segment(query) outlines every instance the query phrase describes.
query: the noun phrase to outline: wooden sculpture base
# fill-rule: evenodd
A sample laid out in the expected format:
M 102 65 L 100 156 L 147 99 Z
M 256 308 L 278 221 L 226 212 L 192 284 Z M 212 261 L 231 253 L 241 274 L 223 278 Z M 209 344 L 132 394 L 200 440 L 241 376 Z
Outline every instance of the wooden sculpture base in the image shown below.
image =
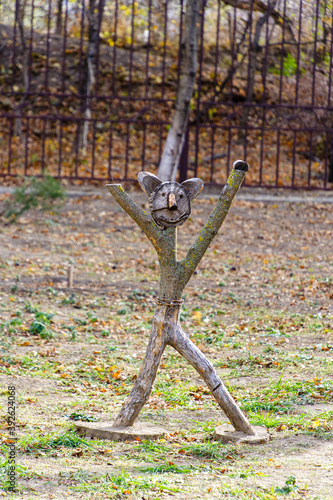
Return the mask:
M 215 439 L 223 443 L 231 442 L 237 444 L 262 444 L 268 442 L 270 438 L 268 431 L 265 427 L 257 426 L 251 426 L 255 433 L 254 435 L 248 435 L 243 432 L 239 431 L 235 431 L 232 425 L 228 424 L 224 424 L 219 426 L 215 429 L 214 438 Z
M 163 438 L 168 433 L 164 428 L 157 426 L 140 422 L 130 426 L 114 427 L 111 422 L 90 423 L 82 422 L 75 422 L 74 424 L 79 434 L 90 437 L 115 441 L 136 441 L 148 439 L 153 440 Z

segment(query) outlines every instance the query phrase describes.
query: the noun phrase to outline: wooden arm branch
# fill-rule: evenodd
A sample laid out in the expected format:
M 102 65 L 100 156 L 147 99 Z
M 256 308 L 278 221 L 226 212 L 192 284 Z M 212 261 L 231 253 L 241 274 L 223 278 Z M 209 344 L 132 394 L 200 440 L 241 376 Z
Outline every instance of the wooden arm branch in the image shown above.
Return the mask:
M 181 262 L 182 266 L 185 268 L 184 277 L 184 286 L 186 285 L 199 263 L 224 221 L 232 202 L 242 183 L 248 168 L 248 163 L 241 161 L 236 161 L 233 169 L 230 174 L 228 180 L 220 195 L 217 203 L 215 207 L 201 231 L 196 241 L 190 248 L 186 256 Z
M 120 184 L 108 184 L 107 187 L 114 198 L 117 202 L 138 225 L 146 235 L 155 248 L 159 256 L 167 254 L 175 255 L 175 238 L 171 231 L 162 231 L 153 220 L 151 216 L 137 205 L 134 201 L 124 190 Z

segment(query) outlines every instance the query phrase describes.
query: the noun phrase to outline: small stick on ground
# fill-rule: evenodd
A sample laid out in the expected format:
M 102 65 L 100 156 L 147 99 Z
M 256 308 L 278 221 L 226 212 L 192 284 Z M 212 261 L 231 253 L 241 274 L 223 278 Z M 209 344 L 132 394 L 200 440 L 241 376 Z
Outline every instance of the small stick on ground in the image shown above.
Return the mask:
M 73 265 L 69 265 L 68 268 L 68 279 L 67 286 L 68 288 L 72 288 L 73 287 L 73 283 L 74 267 Z

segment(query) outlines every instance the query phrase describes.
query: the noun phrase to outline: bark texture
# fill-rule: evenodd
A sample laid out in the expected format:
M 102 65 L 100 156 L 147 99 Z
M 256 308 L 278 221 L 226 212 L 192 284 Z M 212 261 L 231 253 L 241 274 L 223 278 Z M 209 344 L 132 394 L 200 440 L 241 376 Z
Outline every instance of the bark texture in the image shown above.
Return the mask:
M 88 22 L 88 33 L 89 41 L 85 61 L 84 76 L 81 85 L 81 94 L 85 96 L 84 111 L 84 121 L 78 138 L 79 142 L 79 147 L 85 154 L 88 142 L 88 134 L 90 121 L 92 114 L 91 108 L 92 106 L 92 93 L 96 78 L 96 61 L 97 57 L 99 36 L 104 8 L 105 0 L 90 0 L 89 7 L 86 11 Z
M 151 334 L 144 361 L 141 370 L 128 398 L 115 421 L 113 426 L 132 426 L 140 411 L 150 396 L 160 361 L 166 345 L 170 345 L 178 351 L 197 371 L 204 380 L 221 408 L 225 413 L 236 430 L 241 431 L 248 435 L 254 435 L 254 430 L 225 387 L 212 364 L 182 330 L 179 321 L 180 310 L 182 301 L 181 297 L 185 287 L 211 242 L 217 233 L 225 218 L 232 202 L 245 176 L 248 166 L 244 161 L 237 161 L 220 196 L 216 205 L 194 244 L 190 248 L 186 257 L 181 261 L 177 261 L 176 242 L 176 228 L 160 229 L 149 215 L 136 204 L 124 191 L 120 185 L 109 184 L 108 188 L 115 199 L 145 233 L 156 249 L 160 266 L 160 293 L 156 310 L 154 315 Z
M 203 0 L 187 0 L 184 24 L 184 35 L 182 43 L 182 64 L 179 87 L 178 90 L 175 109 L 158 170 L 158 176 L 162 181 L 175 180 L 180 157 L 182 152 L 190 109 L 190 102 L 192 97 L 197 67 L 197 23 L 199 15 L 199 10 Z

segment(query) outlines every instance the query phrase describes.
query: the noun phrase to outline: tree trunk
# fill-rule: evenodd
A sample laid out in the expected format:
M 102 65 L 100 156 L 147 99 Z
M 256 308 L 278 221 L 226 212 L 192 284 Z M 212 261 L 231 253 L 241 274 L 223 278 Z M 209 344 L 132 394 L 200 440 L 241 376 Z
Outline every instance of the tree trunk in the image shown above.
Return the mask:
M 212 364 L 188 337 L 178 324 L 174 331 L 174 339 L 168 341 L 196 370 L 206 383 L 220 407 L 232 423 L 235 429 L 249 435 L 255 434 L 251 426 L 225 387 L 222 381 L 216 372 Z
M 255 77 L 257 65 L 257 57 L 258 53 L 261 49 L 259 43 L 261 31 L 264 26 L 268 21 L 273 11 L 277 0 L 272 0 L 274 1 L 268 3 L 267 9 L 263 16 L 257 21 L 256 25 L 254 38 L 250 46 L 249 65 L 248 77 L 247 94 L 246 103 L 251 103 L 253 100 L 255 81 Z M 239 138 L 240 141 L 246 141 L 246 136 L 247 124 L 250 108 L 249 106 L 244 106 L 241 119 L 240 121 Z
M 179 162 L 185 138 L 187 124 L 190 110 L 190 106 L 196 74 L 197 66 L 197 40 L 198 36 L 197 27 L 200 5 L 203 4 L 202 0 L 187 0 L 184 27 L 184 37 L 182 43 L 182 63 L 179 87 L 178 90 L 175 109 L 159 166 L 157 175 L 162 181 L 171 180 L 175 180 Z
M 168 330 L 172 329 L 178 318 L 179 312 L 176 308 L 160 304 L 157 308 L 153 318 L 151 334 L 144 361 L 141 370 L 128 398 L 116 419 L 114 423 L 115 427 L 128 426 L 133 425 L 139 413 L 151 394 L 152 387 L 156 377 L 161 358 L 167 342 Z
M 92 115 L 91 106 L 91 96 L 96 77 L 95 73 L 96 65 L 96 59 L 99 41 L 99 36 L 104 8 L 105 0 L 99 0 L 98 7 L 96 0 L 90 0 L 89 7 L 87 11 L 88 27 L 88 37 L 89 41 L 86 53 L 84 74 L 81 87 L 81 95 L 83 95 L 85 99 L 84 106 L 84 120 L 78 135 L 79 147 L 85 155 L 88 142 L 88 136 L 90 120 Z
M 328 178 L 328 182 L 329 182 L 333 183 L 333 135 L 332 133 L 331 137 L 330 150 L 329 159 Z
M 22 69 L 23 85 L 24 91 L 23 96 L 16 110 L 17 115 L 21 113 L 24 107 L 28 91 L 29 93 L 29 88 L 30 80 L 29 82 L 28 53 L 28 49 L 27 42 L 24 29 L 24 19 L 26 4 L 27 0 L 16 0 L 16 4 L 17 20 L 19 28 L 22 56 Z M 22 135 L 22 120 L 20 116 L 15 119 L 14 131 L 14 135 Z
M 63 4 L 63 0 L 57 0 L 57 5 L 56 24 L 56 29 L 55 34 L 60 36 L 62 33 L 62 18 Z
M 295 36 L 293 32 L 292 25 L 293 27 L 292 19 L 288 17 L 284 17 L 274 8 L 276 1 L 274 3 L 273 9 L 270 8 L 270 1 L 267 6 L 267 4 L 261 0 L 223 0 L 223 3 L 242 10 L 251 11 L 255 11 L 265 13 L 270 9 L 270 16 L 273 18 L 276 24 L 287 30 L 287 35 L 291 41 L 296 42 Z

